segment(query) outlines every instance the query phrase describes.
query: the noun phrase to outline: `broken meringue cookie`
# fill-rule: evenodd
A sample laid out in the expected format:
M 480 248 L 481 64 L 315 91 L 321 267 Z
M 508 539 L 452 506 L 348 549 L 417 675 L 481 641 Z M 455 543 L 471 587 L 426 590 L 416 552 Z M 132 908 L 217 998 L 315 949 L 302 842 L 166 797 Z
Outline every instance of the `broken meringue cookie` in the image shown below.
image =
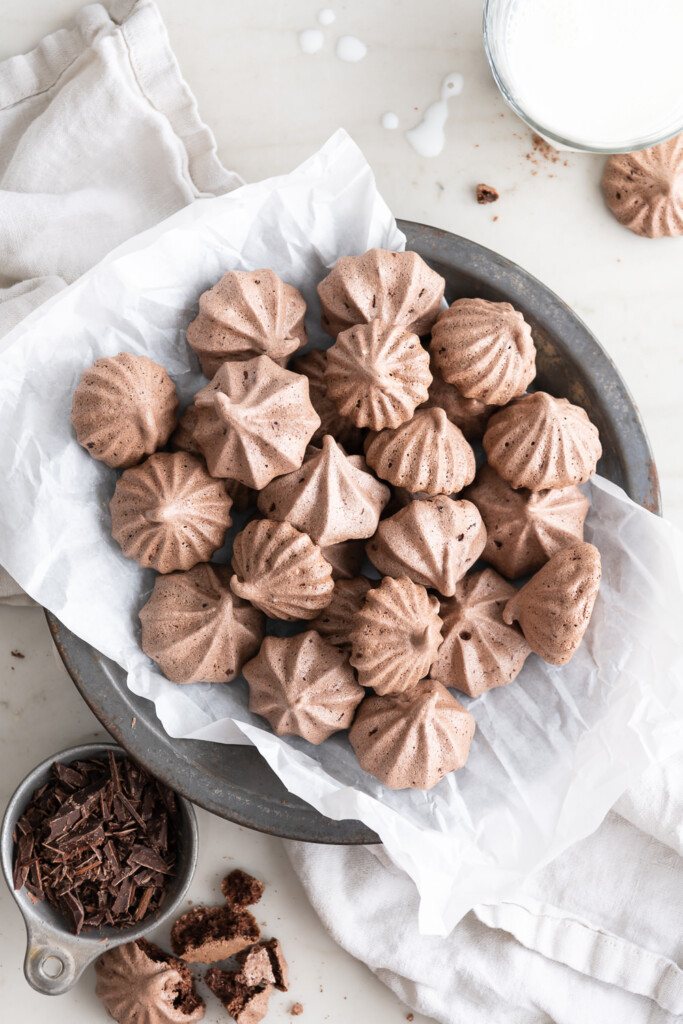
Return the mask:
M 186 964 L 181 960 L 166 953 L 158 946 L 144 939 L 139 939 L 106 951 L 95 963 L 96 985 L 95 992 L 109 1015 L 119 1024 L 192 1024 L 203 1019 L 205 1011 L 204 1000 L 196 993 L 194 980 Z

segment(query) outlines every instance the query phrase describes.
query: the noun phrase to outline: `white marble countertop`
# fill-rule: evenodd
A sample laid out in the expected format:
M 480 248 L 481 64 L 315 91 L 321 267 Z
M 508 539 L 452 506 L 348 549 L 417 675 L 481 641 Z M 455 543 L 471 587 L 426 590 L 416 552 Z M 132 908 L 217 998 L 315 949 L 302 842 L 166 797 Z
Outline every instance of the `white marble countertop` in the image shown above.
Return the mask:
M 302 54 L 297 33 L 316 26 L 320 0 L 258 0 L 158 0 L 182 71 L 197 98 L 201 115 L 215 132 L 222 161 L 250 180 L 292 169 L 341 125 L 347 128 L 366 153 L 385 197 L 397 215 L 458 232 L 515 260 L 552 288 L 584 318 L 612 357 L 630 387 L 646 423 L 661 476 L 665 514 L 683 527 L 683 470 L 678 437 L 682 427 L 681 394 L 683 390 L 683 239 L 642 240 L 619 226 L 604 207 L 599 188 L 604 158 L 567 153 L 554 162 L 533 151 L 529 132 L 504 105 L 489 74 L 480 41 L 481 0 L 381 0 L 329 3 L 337 15 L 318 54 Z M 293 970 L 292 993 L 273 999 L 268 1020 L 288 1020 L 293 1001 L 304 1004 L 304 1020 L 342 1024 L 354 1021 L 402 1022 L 408 1012 L 367 970 L 336 947 L 312 913 L 278 841 L 241 829 L 200 811 L 201 856 L 190 898 L 211 901 L 227 866 L 238 865 L 253 871 L 269 885 L 259 916 L 282 939 Z M 104 734 L 57 661 L 41 611 L 3 608 L 0 612 L 0 794 L 3 805 L 18 781 L 48 753 Z M 94 995 L 91 971 L 71 993 L 52 1001 L 29 990 L 21 973 L 23 934 L 19 917 L 4 887 L 0 887 L 0 992 L 5 1020 L 78 1024 L 106 1019 Z M 43 35 L 66 23 L 82 0 L 5 0 L 0 7 L 0 59 L 33 47 Z M 438 97 L 441 80 L 452 70 L 464 74 L 463 94 L 452 99 L 443 152 L 435 158 L 419 158 L 402 135 Z M 367 43 L 368 54 L 359 64 L 345 63 L 334 56 L 336 38 L 352 33 Z M 502 198 L 492 206 L 477 206 L 473 190 L 482 180 L 498 189 Z M 386 110 L 397 113 L 401 128 L 394 132 L 383 129 L 379 120 Z M 227 1020 L 214 1004 L 206 1021 Z

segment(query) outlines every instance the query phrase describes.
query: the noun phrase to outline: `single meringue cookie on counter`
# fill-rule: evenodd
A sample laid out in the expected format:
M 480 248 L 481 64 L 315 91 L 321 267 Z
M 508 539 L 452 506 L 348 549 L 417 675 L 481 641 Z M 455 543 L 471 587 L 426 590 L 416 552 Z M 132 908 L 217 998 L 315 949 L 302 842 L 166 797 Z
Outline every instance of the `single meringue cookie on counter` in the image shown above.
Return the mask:
M 375 431 L 388 427 L 396 427 L 411 418 L 417 406 L 426 401 L 432 377 L 429 367 L 429 357 L 418 336 L 400 326 L 386 324 L 378 318 L 367 324 L 356 325 L 340 333 L 327 354 L 325 377 L 327 392 L 341 414 L 361 428 L 368 427 Z
M 417 409 L 409 421 L 396 428 L 383 430 L 373 437 L 366 451 L 367 462 L 377 475 L 394 485 L 412 492 L 424 491 L 431 495 L 457 493 L 474 479 L 476 469 L 474 452 L 459 428 L 452 423 L 442 408 Z
M 592 424 L 584 410 L 563 398 L 557 399 L 544 392 L 537 392 L 518 399 L 490 418 L 482 443 L 490 464 L 497 473 L 515 489 L 524 488 L 534 491 L 563 488 L 584 483 L 595 473 L 602 451 L 597 428 Z
M 229 682 L 238 675 L 244 663 L 257 653 L 265 632 L 265 620 L 261 612 L 231 592 L 229 584 L 230 570 L 227 566 L 202 563 L 185 572 L 179 572 L 157 577 L 151 597 L 139 612 L 142 629 L 142 650 L 157 663 L 165 676 L 175 683 L 210 682 Z
M 287 521 L 308 534 L 323 548 L 352 539 L 364 539 L 373 535 L 377 527 L 381 510 L 390 498 L 389 488 L 363 469 L 364 462 L 360 456 L 347 456 L 330 435 L 325 435 L 322 451 L 312 450 L 299 470 L 280 477 L 267 486 L 259 495 L 258 508 L 268 518 Z
M 175 387 L 164 368 L 146 357 L 123 352 L 115 356 L 100 358 L 82 374 L 73 396 L 71 418 L 78 441 L 94 458 L 113 468 L 126 468 L 134 465 L 166 444 L 177 423 L 178 400 Z
M 431 789 L 447 774 L 463 767 L 467 760 L 475 728 L 475 719 L 449 692 L 438 680 L 429 679 L 419 683 L 406 692 L 390 696 L 366 697 L 358 709 L 349 737 L 362 769 L 391 789 Z
M 364 696 L 364 691 L 356 680 L 346 654 L 325 640 L 313 629 L 289 638 L 266 637 L 257 656 L 244 666 L 243 672 L 249 684 L 251 711 L 266 718 L 277 735 L 298 735 L 317 745 L 339 730 L 347 729 L 352 722 L 356 708 Z
M 310 624 L 323 638 L 341 649 L 350 653 L 351 649 L 350 634 L 356 613 L 362 608 L 367 594 L 375 584 L 364 575 L 351 579 L 340 579 L 335 584 L 331 602 L 323 610 Z
M 470 573 L 458 582 L 454 596 L 441 602 L 440 613 L 443 623 L 443 640 L 430 674 L 447 686 L 455 688 L 472 697 L 476 697 L 492 688 L 507 684 L 516 678 L 531 650 L 520 630 L 503 622 L 503 608 L 516 593 L 515 587 L 491 569 L 485 569 L 479 572 Z
M 377 318 L 388 324 L 399 325 L 418 335 L 423 335 L 431 329 L 439 311 L 445 288 L 445 281 L 415 252 L 395 252 L 373 248 L 361 256 L 349 256 L 338 259 L 330 273 L 320 282 L 317 289 L 322 308 L 322 326 L 334 339 L 342 331 L 356 324 L 367 323 Z
M 264 354 L 275 360 L 285 358 L 306 344 L 307 338 L 304 322 L 306 303 L 297 289 L 282 282 L 273 270 L 262 269 L 253 271 L 228 271 L 216 285 L 200 296 L 198 316 L 190 324 L 187 330 L 188 343 L 198 356 L 203 372 L 210 380 L 226 360 L 246 360 Z
M 683 235 L 683 134 L 662 143 L 636 152 L 612 155 L 607 160 L 602 180 L 602 186 L 608 207 L 620 223 L 642 237 L 657 238 Z
M 288 523 L 264 519 L 251 521 L 234 539 L 232 565 L 234 573 L 230 583 L 233 592 L 273 618 L 294 621 L 314 618 L 331 601 L 334 588 L 330 565 L 325 560 L 320 549 L 309 537 Z
M 428 594 L 426 589 L 404 576 L 397 579 L 385 577 L 377 588 L 369 590 L 362 608 L 355 616 L 350 635 L 352 650 L 350 662 L 357 671 L 361 685 L 373 688 L 377 694 L 399 693 L 409 689 L 428 674 L 442 640 L 438 600 Z
M 119 1024 L 192 1024 L 204 1018 L 205 1003 L 196 992 L 194 979 L 184 961 L 165 953 L 161 948 L 142 938 L 105 951 L 95 962 L 96 985 L 95 992 L 103 1004 L 109 1016 Z
M 265 355 L 245 361 L 224 363 L 217 371 L 212 381 L 195 395 L 195 405 L 198 411 L 193 437 L 205 457 L 210 472 L 213 476 L 234 479 L 249 487 L 259 490 L 275 477 L 299 468 L 302 463 L 307 445 L 321 423 L 308 398 L 308 381 L 302 376 L 284 369 Z
M 191 569 L 197 563 L 207 561 L 224 543 L 227 530 L 232 523 L 230 512 L 232 502 L 222 481 L 212 478 L 199 458 L 183 452 L 153 454 L 139 466 L 126 469 L 118 481 L 110 504 L 112 535 L 120 546 L 124 555 L 136 561 L 144 568 L 153 568 L 162 573 Z
M 320 445 L 325 434 L 329 434 L 348 452 L 354 453 L 362 450 L 363 431 L 340 413 L 328 393 L 324 374 L 327 366 L 327 351 L 320 349 L 312 349 L 290 362 L 289 369 L 307 377 L 309 384 L 309 397 L 314 409 L 320 418 L 321 424 L 311 439 L 312 445 Z
M 478 509 L 469 501 L 456 501 L 443 494 L 411 502 L 394 515 L 381 522 L 375 535 L 365 546 L 368 557 L 382 575 L 395 577 L 406 576 L 414 582 L 436 590 L 444 596 L 453 596 L 458 582 L 480 556 L 486 543 L 486 530 Z
M 442 408 L 452 423 L 459 427 L 468 441 L 479 440 L 483 435 L 489 418 L 500 407 L 493 405 L 488 405 L 474 398 L 465 398 L 453 384 L 446 383 L 437 369 L 432 355 L 430 362 L 432 378 L 427 400 L 419 408 Z
M 536 351 L 529 326 L 520 312 L 507 302 L 492 302 L 482 299 L 463 298 L 455 301 L 450 307 L 440 313 L 432 330 L 431 352 L 436 366 L 445 381 L 456 386 L 463 396 L 493 405 L 503 405 L 524 393 L 536 374 L 535 361 Z
M 559 551 L 508 601 L 503 611 L 503 620 L 510 625 L 517 620 L 532 651 L 551 664 L 562 665 L 569 661 L 577 649 L 589 624 L 601 579 L 601 560 L 599 551 L 594 545 L 583 542 Z
M 482 557 L 508 579 L 516 579 L 538 570 L 554 553 L 583 539 L 584 524 L 590 503 L 577 486 L 537 491 L 513 488 L 496 473 L 490 465 L 484 465 L 478 473 L 474 483 L 466 489 L 463 496 L 478 507 L 486 527 L 487 539 Z

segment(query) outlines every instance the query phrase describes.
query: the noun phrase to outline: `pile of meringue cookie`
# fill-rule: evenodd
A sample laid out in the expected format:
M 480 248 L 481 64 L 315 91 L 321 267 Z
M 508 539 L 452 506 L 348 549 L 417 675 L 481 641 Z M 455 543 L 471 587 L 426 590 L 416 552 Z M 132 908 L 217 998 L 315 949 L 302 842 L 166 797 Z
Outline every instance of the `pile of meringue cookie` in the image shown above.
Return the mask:
M 298 735 L 315 744 L 346 728 L 361 767 L 389 787 L 427 789 L 466 763 L 476 721 L 450 690 L 474 697 L 515 680 L 531 651 L 556 666 L 571 659 L 588 625 L 600 580 L 600 553 L 582 537 L 588 502 L 578 487 L 594 473 L 601 449 L 597 430 L 580 407 L 542 392 L 526 393 L 535 375 L 535 350 L 529 325 L 511 305 L 464 297 L 442 310 L 445 281 L 414 252 L 375 251 L 340 259 L 318 287 L 324 329 L 334 340 L 331 348 L 306 351 L 305 301 L 271 270 L 230 271 L 203 296 L 186 336 L 209 381 L 178 422 L 176 388 L 162 367 L 146 358 L 125 353 L 97 360 L 83 375 L 73 397 L 72 419 L 80 445 L 109 466 L 122 469 L 110 506 L 112 534 L 126 556 L 158 571 L 153 593 L 140 612 L 143 649 L 173 683 L 230 683 L 241 671 L 249 683 L 251 711 L 266 718 L 277 735 Z M 234 540 L 231 566 L 209 562 L 225 541 L 232 510 L 254 507 L 253 515 Z M 269 619 L 303 624 L 297 635 L 275 636 Z M 472 443 L 481 439 L 488 461 L 477 473 Z M 382 578 L 360 575 L 365 555 Z M 531 576 L 520 590 L 508 581 Z M 488 566 L 470 571 L 481 557 Z

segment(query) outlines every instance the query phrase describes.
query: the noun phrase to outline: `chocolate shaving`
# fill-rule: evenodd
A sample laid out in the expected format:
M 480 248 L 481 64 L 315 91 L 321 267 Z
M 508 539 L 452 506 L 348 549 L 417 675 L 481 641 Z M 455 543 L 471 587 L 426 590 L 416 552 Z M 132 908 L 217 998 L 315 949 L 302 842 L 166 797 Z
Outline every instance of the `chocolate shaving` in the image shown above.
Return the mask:
M 117 757 L 110 750 L 106 758 L 53 765 L 49 782 L 38 788 L 14 829 L 15 855 L 13 882 L 15 890 L 25 887 L 32 901 L 47 900 L 62 913 L 71 931 L 77 934 L 84 928 L 96 928 L 106 924 L 119 928 L 138 923 L 160 907 L 176 868 L 177 833 L 180 821 L 175 795 L 131 759 Z

